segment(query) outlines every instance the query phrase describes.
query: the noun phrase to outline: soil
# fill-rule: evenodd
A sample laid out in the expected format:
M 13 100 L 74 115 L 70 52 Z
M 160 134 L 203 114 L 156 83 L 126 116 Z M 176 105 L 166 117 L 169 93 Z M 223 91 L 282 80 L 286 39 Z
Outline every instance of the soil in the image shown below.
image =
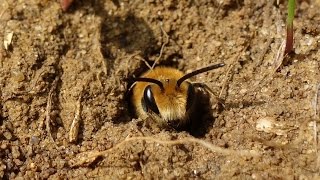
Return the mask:
M 297 2 L 294 24 L 294 53 L 282 60 L 283 44 L 286 34 L 287 1 L 241 0 L 211 1 L 186 1 L 168 0 L 162 1 L 94 0 L 90 1 L 76 0 L 66 12 L 62 10 L 58 1 L 31 0 L 25 1 L 1 0 L 0 8 L 0 179 L 59 179 L 87 178 L 176 179 L 320 179 L 319 115 L 320 87 L 319 83 L 320 1 L 301 0 Z M 199 129 L 188 131 L 159 128 L 134 115 L 127 94 L 132 78 L 148 70 L 147 64 L 152 65 L 158 58 L 157 65 L 170 66 L 188 72 L 216 63 L 224 62 L 226 66 L 194 77 L 192 81 L 206 83 L 224 102 L 220 108 L 214 95 L 208 95 L 210 103 L 205 103 L 202 108 L 207 109 L 198 120 Z

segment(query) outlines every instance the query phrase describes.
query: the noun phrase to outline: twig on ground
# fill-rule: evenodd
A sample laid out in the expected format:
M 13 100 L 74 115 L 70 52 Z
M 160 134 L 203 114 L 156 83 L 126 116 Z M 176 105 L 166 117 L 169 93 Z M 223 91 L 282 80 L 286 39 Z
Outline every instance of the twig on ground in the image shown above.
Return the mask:
M 128 58 L 126 58 L 125 62 L 126 60 L 126 67 L 129 67 L 129 63 L 131 60 L 132 59 L 136 57 L 136 55 L 137 57 L 138 55 L 138 59 L 142 58 L 143 59 L 140 55 L 139 57 L 138 54 L 139 56 L 140 52 L 141 51 L 136 52 L 128 56 Z M 129 74 L 129 68 L 126 68 L 126 71 L 125 76 L 127 77 Z
M 90 81 L 90 78 L 92 78 L 89 74 L 85 79 L 83 83 L 82 82 L 82 87 L 77 101 L 75 113 L 72 123 L 70 127 L 69 134 L 68 133 L 69 141 L 70 143 L 75 142 L 77 141 L 78 137 L 81 120 L 81 114 L 82 108 L 81 104 L 83 95 L 84 95 L 84 91 L 85 87 L 87 87 Z
M 166 37 L 166 41 L 163 43 L 161 48 L 159 57 L 156 59 L 151 68 L 152 70 L 154 68 L 161 58 L 165 47 L 169 42 L 169 36 L 168 35 L 163 28 L 161 24 L 160 27 L 163 33 Z
M 280 68 L 283 63 L 285 56 L 284 58 L 285 54 L 282 52 L 284 52 L 285 46 L 286 41 L 284 40 L 283 40 L 279 47 L 279 48 L 275 57 L 274 63 L 273 64 L 274 68 L 273 72 L 275 72 Z
M 48 95 L 46 110 L 46 119 L 45 117 L 46 130 L 49 136 L 49 137 L 54 144 L 54 145 L 57 149 L 57 146 L 52 135 L 50 124 L 51 120 L 50 113 L 51 115 L 52 103 L 53 93 L 57 86 L 57 83 L 59 78 L 57 75 L 55 79 L 52 83 Z
M 149 64 L 144 58 L 140 57 L 138 58 L 145 63 L 145 64 L 149 69 L 150 70 L 154 69 L 154 68 L 161 58 L 165 47 L 169 42 L 169 37 L 168 35 L 164 30 L 161 24 L 160 27 L 163 33 L 166 37 L 166 41 L 163 43 L 161 48 L 159 57 L 155 60 L 152 66 L 149 65 Z M 136 83 L 133 83 L 130 87 L 128 92 L 133 88 Z
M 192 144 L 197 144 L 206 148 L 213 152 L 218 153 L 224 155 L 235 155 L 241 157 L 241 156 L 254 157 L 261 156 L 261 153 L 253 150 L 235 150 L 225 149 L 214 145 L 206 141 L 191 137 L 175 140 L 160 140 L 156 138 L 152 137 L 132 137 L 124 140 L 113 147 L 107 150 L 99 152 L 95 151 L 80 153 L 76 158 L 71 161 L 71 167 L 81 166 L 81 165 L 85 164 L 89 164 L 91 163 L 99 157 L 107 157 L 110 152 L 123 146 L 128 143 L 132 142 L 133 141 L 144 141 L 148 143 L 156 143 L 165 145 L 169 145 Z
M 154 69 L 153 68 L 153 67 L 149 65 L 149 64 L 144 58 L 140 57 L 139 59 L 145 63 L 145 64 L 149 69 L 150 70 Z
M 74 118 L 70 127 L 69 134 L 69 142 L 73 142 L 77 141 L 78 137 L 80 123 L 81 115 L 81 108 L 82 92 L 81 92 L 78 99 L 76 106 L 76 109 Z

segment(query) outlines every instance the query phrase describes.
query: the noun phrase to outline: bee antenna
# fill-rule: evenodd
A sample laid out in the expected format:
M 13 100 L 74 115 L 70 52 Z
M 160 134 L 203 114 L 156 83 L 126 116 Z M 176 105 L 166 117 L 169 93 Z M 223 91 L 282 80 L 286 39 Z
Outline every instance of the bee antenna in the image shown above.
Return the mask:
M 177 82 L 177 86 L 180 87 L 181 83 L 187 79 L 191 78 L 192 77 L 201 73 L 202 73 L 218 68 L 222 67 L 226 64 L 222 63 L 218 63 L 220 64 L 216 64 L 212 65 L 199 69 L 187 74 L 180 78 Z
M 148 82 L 156 84 L 160 87 L 161 90 L 164 90 L 164 87 L 161 81 L 155 79 L 142 77 L 138 77 L 140 78 L 136 78 L 135 77 L 134 82 L 140 81 L 138 82 Z

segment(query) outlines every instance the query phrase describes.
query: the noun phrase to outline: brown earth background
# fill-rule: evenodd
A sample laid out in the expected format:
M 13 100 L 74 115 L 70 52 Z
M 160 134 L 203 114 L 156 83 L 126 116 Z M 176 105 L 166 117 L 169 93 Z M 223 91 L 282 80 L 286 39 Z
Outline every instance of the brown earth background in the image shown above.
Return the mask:
M 298 0 L 294 22 L 295 54 L 290 57 L 286 65 L 277 69 L 283 58 L 281 45 L 285 39 L 286 27 L 287 1 L 247 0 L 229 0 L 215 1 L 209 0 L 191 1 L 166 0 L 162 1 L 148 0 L 144 1 L 112 0 L 75 0 L 68 12 L 63 12 L 58 1 L 32 0 L 25 1 L 0 0 L 0 178 L 7 179 L 112 178 L 146 179 L 163 177 L 167 179 L 179 178 L 206 179 L 319 179 L 320 162 L 319 149 L 319 110 L 320 104 L 319 84 L 320 0 Z M 223 108 L 217 109 L 216 97 L 210 96 L 210 102 L 203 106 L 209 110 L 199 118 L 199 128 L 194 132 L 169 130 L 147 125 L 143 120 L 132 115 L 126 94 L 129 87 L 128 79 L 139 75 L 148 69 L 146 63 L 152 64 L 161 55 L 158 65 L 175 67 L 186 72 L 224 61 L 225 67 L 196 76 L 191 80 L 205 83 L 225 101 Z

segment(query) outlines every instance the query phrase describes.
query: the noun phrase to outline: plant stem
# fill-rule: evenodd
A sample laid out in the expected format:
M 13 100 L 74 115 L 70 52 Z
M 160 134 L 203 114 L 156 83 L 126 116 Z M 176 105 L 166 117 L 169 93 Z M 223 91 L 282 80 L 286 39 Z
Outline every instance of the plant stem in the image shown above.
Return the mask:
M 287 32 L 286 43 L 285 54 L 289 54 L 293 49 L 293 22 L 294 16 L 295 4 L 295 0 L 289 0 L 288 4 L 288 8 L 287 23 Z

